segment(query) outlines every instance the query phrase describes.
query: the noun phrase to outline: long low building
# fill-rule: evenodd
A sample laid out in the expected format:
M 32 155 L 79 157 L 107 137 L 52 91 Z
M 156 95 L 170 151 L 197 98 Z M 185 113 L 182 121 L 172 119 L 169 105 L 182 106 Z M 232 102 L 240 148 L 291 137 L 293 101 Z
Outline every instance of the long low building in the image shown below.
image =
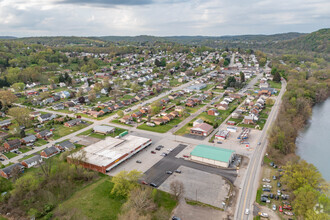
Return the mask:
M 197 145 L 192 151 L 190 154 L 190 157 L 193 161 L 212 165 L 217 166 L 225 167 L 229 167 L 230 164 L 235 154 L 235 150 L 224 149 L 222 148 L 205 145 Z
M 104 140 L 100 141 L 85 148 L 79 151 L 72 155 L 67 157 L 68 162 L 75 163 L 79 162 L 82 166 L 88 169 L 94 170 L 103 173 L 109 172 L 109 171 L 141 150 L 152 144 L 152 140 L 147 138 L 140 137 L 131 135 L 128 135 L 120 139 L 108 137 Z

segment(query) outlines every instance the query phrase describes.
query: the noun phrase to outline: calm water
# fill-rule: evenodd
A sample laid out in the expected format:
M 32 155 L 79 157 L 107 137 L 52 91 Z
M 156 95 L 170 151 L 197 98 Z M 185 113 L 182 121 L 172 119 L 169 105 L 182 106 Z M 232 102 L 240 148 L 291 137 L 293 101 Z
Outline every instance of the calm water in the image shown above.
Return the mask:
M 313 113 L 310 121 L 305 130 L 301 132 L 297 141 L 297 154 L 303 159 L 310 163 L 314 164 L 322 174 L 324 178 L 328 181 L 330 181 L 330 98 L 323 103 L 316 105 L 313 109 Z

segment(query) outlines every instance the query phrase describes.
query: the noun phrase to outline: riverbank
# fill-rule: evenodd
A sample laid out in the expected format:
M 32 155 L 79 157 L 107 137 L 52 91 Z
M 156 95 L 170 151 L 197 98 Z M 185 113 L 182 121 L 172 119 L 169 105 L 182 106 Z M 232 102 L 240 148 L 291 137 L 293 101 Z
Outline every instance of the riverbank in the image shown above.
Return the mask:
M 296 141 L 296 148 L 297 146 L 296 154 L 302 159 L 303 159 L 317 167 L 320 172 L 323 176 L 325 180 L 330 181 L 330 173 L 328 169 L 330 166 L 330 162 L 329 158 L 330 152 L 330 132 L 329 134 L 330 126 L 330 98 L 322 103 L 316 104 L 313 108 L 311 117 L 303 130 L 299 134 Z

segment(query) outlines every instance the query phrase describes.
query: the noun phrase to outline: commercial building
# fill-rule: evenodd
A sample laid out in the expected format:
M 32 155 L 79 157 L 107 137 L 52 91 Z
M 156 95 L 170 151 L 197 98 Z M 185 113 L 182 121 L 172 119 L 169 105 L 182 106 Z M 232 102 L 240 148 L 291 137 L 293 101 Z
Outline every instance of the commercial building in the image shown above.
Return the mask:
M 229 167 L 230 164 L 235 154 L 235 150 L 224 149 L 222 148 L 205 145 L 197 145 L 190 154 L 190 157 L 193 161 L 212 165 L 217 166 L 225 167 Z
M 79 158 L 81 158 L 79 163 L 86 168 L 89 169 L 104 173 L 108 172 L 112 169 L 117 166 L 122 162 L 133 156 L 135 154 L 148 146 L 152 143 L 151 139 L 130 135 L 128 135 L 119 139 L 110 137 L 84 148 L 83 150 L 79 151 L 74 154 L 67 157 L 68 162 L 74 163 Z M 80 155 L 85 154 L 84 157 Z
M 212 133 L 212 132 L 214 129 L 212 128 L 214 127 L 206 123 L 201 123 L 196 125 L 190 129 L 190 134 L 201 136 L 205 136 L 205 137 Z
M 225 140 L 228 136 L 230 132 L 226 130 L 219 130 L 215 135 L 215 137 L 216 139 Z

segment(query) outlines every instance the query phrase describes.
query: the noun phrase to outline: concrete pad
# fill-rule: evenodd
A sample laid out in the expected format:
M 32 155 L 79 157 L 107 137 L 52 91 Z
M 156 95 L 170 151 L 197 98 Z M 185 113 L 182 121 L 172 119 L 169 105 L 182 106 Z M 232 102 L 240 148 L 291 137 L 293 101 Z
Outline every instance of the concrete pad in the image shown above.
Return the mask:
M 196 200 L 203 203 L 209 204 L 216 207 L 222 208 L 222 202 L 224 202 L 228 194 L 230 187 L 220 175 L 212 174 L 183 166 L 178 167 L 182 172 L 181 174 L 173 173 L 159 188 L 159 189 L 170 193 L 170 185 L 172 181 L 177 180 L 183 183 L 185 191 L 184 193 L 184 197 L 191 200 Z

